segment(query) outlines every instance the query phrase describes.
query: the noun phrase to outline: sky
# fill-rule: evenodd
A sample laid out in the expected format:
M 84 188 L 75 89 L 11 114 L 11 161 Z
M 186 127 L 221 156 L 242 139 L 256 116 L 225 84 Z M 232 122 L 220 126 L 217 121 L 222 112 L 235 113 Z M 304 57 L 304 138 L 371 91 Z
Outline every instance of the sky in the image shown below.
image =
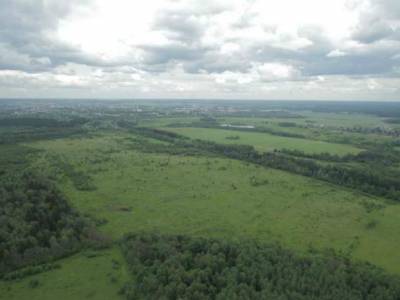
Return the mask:
M 0 0 L 0 98 L 108 98 L 247 99 L 330 100 L 368 100 L 391 101 L 400 100 L 400 0 L 169 0 L 126 1 L 122 0 Z

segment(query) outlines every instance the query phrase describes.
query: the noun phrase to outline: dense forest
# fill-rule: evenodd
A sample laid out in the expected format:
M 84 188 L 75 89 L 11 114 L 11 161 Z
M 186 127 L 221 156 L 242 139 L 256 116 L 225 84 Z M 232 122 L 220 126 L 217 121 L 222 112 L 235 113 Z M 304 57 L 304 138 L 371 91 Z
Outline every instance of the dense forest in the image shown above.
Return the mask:
M 22 142 L 38 140 L 59 138 L 82 135 L 88 133 L 82 126 L 88 121 L 83 118 L 71 118 L 68 120 L 59 120 L 52 118 L 26 117 L 8 117 L 6 118 L 0 118 L 0 127 L 9 129 L 6 131 L 0 133 L 0 144 L 10 144 Z
M 0 274 L 26 265 L 42 263 L 74 252 L 81 248 L 83 242 L 90 232 L 87 221 L 82 217 L 70 206 L 65 198 L 54 185 L 51 181 L 44 177 L 29 171 L 25 171 L 21 174 L 10 176 L 0 181 Z
M 337 162 L 341 163 L 348 162 L 358 162 L 372 164 L 376 163 L 385 165 L 389 165 L 400 162 L 400 157 L 398 152 L 391 151 L 380 149 L 379 148 L 373 151 L 369 150 L 362 151 L 357 154 L 348 154 L 343 156 L 335 155 L 328 153 L 306 153 L 303 151 L 283 148 L 274 152 L 282 153 L 291 156 L 313 159 L 318 160 L 330 162 Z
M 78 248 L 85 226 L 84 220 L 70 207 L 65 199 L 49 181 L 29 172 L 25 172 L 18 178 L 14 177 L 2 181 L 0 187 L 0 247 L 1 251 L 0 262 L 0 272 L 2 272 L 35 262 L 42 262 L 52 257 L 59 257 Z
M 132 234 L 125 237 L 122 242 L 122 249 L 134 279 L 121 290 L 130 299 L 190 299 L 194 300 L 213 299 L 262 299 L 335 300 L 339 299 L 348 300 L 392 300 L 400 298 L 400 279 L 386 275 L 378 269 L 366 264 L 351 263 L 348 259 L 331 254 L 309 256 L 305 257 L 297 255 L 274 244 L 264 245 L 253 241 L 231 242 L 221 240 L 152 234 Z
M 32 160 L 40 151 L 17 143 L 23 141 L 54 139 L 74 135 L 86 133 L 82 126 L 87 120 L 80 118 L 74 118 L 64 121 L 48 118 L 26 117 L 6 118 L 0 120 L 0 126 L 7 129 L 0 133 L 0 209 L 0 278 L 7 279 L 19 278 L 38 273 L 54 268 L 52 261 L 76 252 L 84 247 L 101 247 L 109 243 L 108 239 L 96 231 L 94 221 L 81 215 L 74 209 L 49 175 L 29 167 Z M 82 189 L 90 189 L 89 177 L 74 170 L 71 166 L 64 164 L 61 169 L 72 181 L 77 186 Z

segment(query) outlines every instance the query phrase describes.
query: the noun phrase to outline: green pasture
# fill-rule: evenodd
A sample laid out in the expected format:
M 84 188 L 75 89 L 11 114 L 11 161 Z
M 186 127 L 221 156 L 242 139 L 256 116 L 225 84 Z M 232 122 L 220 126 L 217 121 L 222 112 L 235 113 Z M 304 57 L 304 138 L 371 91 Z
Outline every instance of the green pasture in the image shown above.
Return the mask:
M 295 249 L 304 250 L 313 247 L 323 249 L 331 247 L 344 252 L 358 259 L 367 260 L 393 272 L 400 272 L 399 255 L 397 250 L 400 245 L 398 230 L 400 223 L 400 206 L 385 201 L 311 179 L 272 169 L 266 169 L 238 161 L 205 157 L 172 156 L 161 154 L 145 154 L 128 149 L 124 143 L 125 136 L 109 135 L 90 139 L 67 139 L 36 143 L 35 147 L 61 157 L 78 169 L 92 175 L 93 182 L 97 189 L 93 191 L 77 191 L 68 178 L 64 178 L 61 187 L 78 210 L 109 221 L 100 230 L 118 239 L 126 232 L 156 230 L 161 232 L 232 238 L 256 238 L 264 241 L 275 240 Z
M 391 127 L 386 123 L 384 121 L 385 119 L 375 115 L 362 114 L 354 113 L 334 113 L 312 112 L 300 112 L 305 117 L 305 121 L 306 120 L 312 121 L 319 125 L 325 126 L 340 127 L 387 127 Z
M 302 253 L 310 248 L 322 250 L 332 248 L 358 260 L 368 261 L 392 273 L 400 273 L 399 235 L 400 219 L 400 206 L 379 198 L 375 198 L 308 178 L 228 159 L 194 156 L 178 156 L 137 152 L 132 145 L 141 141 L 138 137 L 126 133 L 104 132 L 88 138 L 67 138 L 25 144 L 43 151 L 37 152 L 33 165 L 37 170 L 55 175 L 59 186 L 70 200 L 72 205 L 82 213 L 108 221 L 98 229 L 116 240 L 127 232 L 152 231 L 175 234 L 181 233 L 193 236 L 217 237 L 236 240 L 252 238 L 265 242 L 275 241 Z M 10 282 L 0 281 L 0 299 L 11 300 L 90 299 L 103 300 L 122 299 L 118 292 L 129 277 L 118 247 L 96 252 L 85 251 L 56 262 L 61 268 Z M 77 190 L 70 179 L 58 165 L 60 161 L 89 176 L 96 189 L 88 191 Z M 217 131 L 215 140 L 227 142 L 224 135 L 240 135 L 240 143 L 244 141 L 249 133 L 224 130 L 207 130 L 212 132 Z M 297 139 L 289 139 L 288 146 L 295 147 L 292 141 Z M 38 287 L 32 287 L 33 280 L 38 283 Z
M 386 119 L 373 115 L 350 113 L 328 113 L 304 111 L 300 111 L 296 113 L 301 117 L 297 118 L 277 117 L 267 117 L 263 118 L 257 117 L 223 117 L 219 119 L 232 123 L 239 122 L 245 122 L 248 124 L 256 125 L 271 124 L 277 124 L 283 122 L 288 122 L 295 123 L 300 125 L 313 124 L 317 126 L 347 127 L 361 126 L 362 127 L 373 127 L 384 126 L 388 127 L 388 124 L 383 121 Z
M 83 299 L 104 300 L 111 300 L 124 299 L 124 297 L 118 295 L 118 291 L 128 279 L 128 274 L 120 251 L 115 246 L 114 248 L 95 252 L 83 252 L 62 260 L 57 261 L 61 268 L 53 270 L 43 273 L 27 277 L 21 280 L 8 282 L 0 281 L 0 299 L 9 300 L 79 300 Z M 39 286 L 35 287 L 30 286 L 32 281 L 37 281 Z
M 380 127 L 391 128 L 396 128 L 391 124 L 384 123 L 383 119 L 375 116 L 363 115 L 335 114 L 332 113 L 314 116 L 313 114 L 307 115 L 307 118 L 250 118 L 238 117 L 220 118 L 218 119 L 221 124 L 252 125 L 261 128 L 268 128 L 276 131 L 302 135 L 309 139 L 342 144 L 348 144 L 361 147 L 389 143 L 394 139 L 392 137 L 374 133 L 368 133 L 348 132 L 340 130 L 340 127 L 345 127 L 352 128 L 358 126 L 372 128 Z M 284 123 L 296 123 L 295 127 L 287 126 L 282 126 L 279 124 Z M 335 120 L 335 115 L 338 119 Z M 354 121 L 351 117 L 354 116 Z
M 303 151 L 307 153 L 319 153 L 326 152 L 339 155 L 354 154 L 358 153 L 362 150 L 351 145 L 345 144 L 330 143 L 328 142 L 297 138 L 277 136 L 266 133 L 252 132 L 246 132 L 234 130 L 221 129 L 199 128 L 191 128 L 185 127 L 183 128 L 168 128 L 166 129 L 191 138 L 196 139 L 207 140 L 219 143 L 232 144 L 244 144 L 254 146 L 256 150 L 263 152 L 268 151 L 272 151 L 276 149 L 283 149 L 283 148 Z M 230 139 L 231 136 L 238 137 L 240 139 Z

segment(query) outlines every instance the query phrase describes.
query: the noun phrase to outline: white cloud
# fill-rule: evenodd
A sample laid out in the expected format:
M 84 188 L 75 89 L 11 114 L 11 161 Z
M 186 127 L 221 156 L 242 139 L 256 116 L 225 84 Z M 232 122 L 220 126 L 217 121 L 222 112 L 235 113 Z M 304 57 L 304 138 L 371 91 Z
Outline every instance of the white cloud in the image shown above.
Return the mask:
M 294 79 L 299 76 L 300 76 L 300 71 L 290 65 L 287 65 L 279 63 L 265 63 L 256 67 L 261 80 L 266 81 L 283 80 L 287 80 Z
M 223 55 L 233 55 L 239 51 L 240 51 L 240 45 L 236 43 L 228 42 L 224 44 L 223 44 L 220 49 L 220 53 Z
M 348 55 L 346 54 L 347 53 L 339 49 L 336 49 L 331 51 L 325 56 L 330 57 L 340 57 Z
M 287 0 L 274 1 L 254 0 L 149 0 L 142 2 L 119 0 L 89 0 L 81 1 L 47 0 L 46 5 L 38 6 L 23 0 L 15 0 L 13 6 L 0 2 L 0 96 L 16 95 L 22 90 L 31 92 L 31 96 L 40 95 L 46 91 L 54 96 L 91 96 L 156 97 L 239 98 L 319 98 L 346 98 L 363 99 L 372 95 L 377 98 L 400 98 L 399 90 L 392 85 L 400 75 L 400 17 L 398 0 L 338 0 L 332 1 L 310 0 L 297 1 Z M 365 91 L 372 93 L 366 96 Z
M 236 72 L 226 71 L 225 72 L 218 74 L 214 74 L 214 76 L 216 83 L 221 84 L 247 84 L 253 81 L 254 79 L 252 75 L 250 74 Z

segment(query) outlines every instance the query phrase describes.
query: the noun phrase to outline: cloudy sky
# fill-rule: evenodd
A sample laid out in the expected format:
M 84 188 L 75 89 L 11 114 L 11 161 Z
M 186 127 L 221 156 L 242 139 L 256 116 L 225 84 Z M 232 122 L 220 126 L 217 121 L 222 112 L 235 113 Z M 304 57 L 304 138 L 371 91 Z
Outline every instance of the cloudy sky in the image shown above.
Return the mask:
M 0 97 L 128 98 L 288 99 L 375 100 L 400 100 L 400 0 L 168 0 L 127 1 L 121 0 L 0 0 Z

